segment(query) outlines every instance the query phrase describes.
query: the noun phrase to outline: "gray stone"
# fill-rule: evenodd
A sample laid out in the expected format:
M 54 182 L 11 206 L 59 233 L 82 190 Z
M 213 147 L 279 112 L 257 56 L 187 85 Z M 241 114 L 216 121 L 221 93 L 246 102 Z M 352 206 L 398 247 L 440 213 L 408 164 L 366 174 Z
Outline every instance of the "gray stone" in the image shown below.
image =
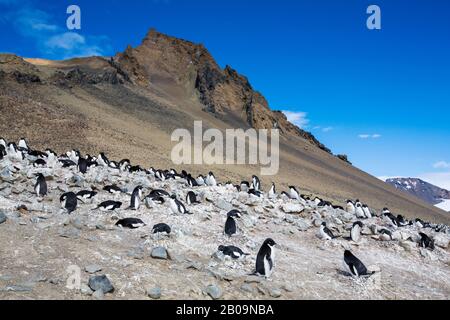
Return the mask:
M 80 290 L 81 294 L 90 296 L 91 295 L 94 293 L 86 284 L 81 284 L 81 286 Z
M 223 294 L 222 290 L 219 286 L 215 285 L 210 285 L 206 288 L 206 292 L 212 299 L 217 300 L 221 298 Z
M 438 233 L 434 235 L 433 238 L 435 245 L 445 249 L 449 247 L 450 239 L 448 235 L 442 233 Z
M 94 291 L 96 291 L 100 290 L 104 293 L 114 292 L 114 288 L 110 281 L 105 274 L 100 276 L 91 276 L 88 283 L 89 287 Z
M 155 287 L 153 288 L 147 289 L 147 294 L 150 298 L 155 299 L 160 299 L 161 297 L 161 289 L 159 287 Z
M 102 267 L 98 265 L 94 265 L 96 264 L 92 265 L 89 265 L 85 267 L 85 271 L 92 274 L 98 272 L 102 270 Z
M 168 259 L 168 254 L 167 250 L 163 247 L 154 247 L 151 253 L 151 257 L 155 259 L 159 259 L 166 260 Z
M 223 200 L 224 199 L 219 199 L 216 203 L 215 202 L 216 206 L 222 210 L 229 212 L 229 211 L 233 210 L 233 208 L 232 204 L 227 201 Z
M 295 226 L 301 231 L 307 231 L 310 227 L 311 229 L 311 224 L 306 220 L 301 218 L 297 218 L 295 222 Z
M 92 295 L 93 298 L 97 300 L 103 300 L 104 298 L 104 294 L 103 290 L 100 289 L 100 290 L 95 291 Z
M 4 223 L 5 221 L 6 223 L 7 218 L 6 214 L 4 212 L 0 211 L 0 224 Z
M 33 287 L 29 285 L 10 285 L 12 286 L 8 286 L 2 289 L 0 289 L 0 291 L 13 292 L 31 292 L 33 289 Z
M 246 292 L 253 293 L 255 292 L 255 288 L 249 284 L 247 283 L 243 283 L 241 286 L 241 290 Z
M 282 293 L 281 290 L 277 289 L 272 289 L 269 291 L 269 295 L 274 298 L 278 298 L 281 297 Z
M 286 213 L 300 213 L 304 211 L 304 207 L 301 205 L 299 204 L 287 203 L 282 206 L 282 210 Z
M 59 232 L 59 235 L 62 237 L 72 239 L 78 239 L 80 236 L 80 231 L 77 229 L 73 227 L 68 227 L 70 228 L 65 228 Z

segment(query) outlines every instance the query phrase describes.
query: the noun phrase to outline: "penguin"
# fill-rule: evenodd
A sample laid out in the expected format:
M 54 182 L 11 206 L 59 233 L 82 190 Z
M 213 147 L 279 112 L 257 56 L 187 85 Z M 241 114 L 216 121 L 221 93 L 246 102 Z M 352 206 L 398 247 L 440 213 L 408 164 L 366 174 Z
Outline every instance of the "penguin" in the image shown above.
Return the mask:
M 214 172 L 209 172 L 207 177 L 206 180 L 206 184 L 209 186 L 217 186 L 217 182 L 215 177 L 213 173 Z
M 419 234 L 421 237 L 420 241 L 419 242 L 420 247 L 427 248 L 434 250 L 435 247 L 434 242 L 431 238 L 424 233 L 420 232 Z
M 363 226 L 362 222 L 358 221 L 354 223 L 351 229 L 350 235 L 351 239 L 355 242 L 359 242 L 359 241 L 361 237 L 361 231 L 363 227 Z
M 275 183 L 272 182 L 271 188 L 270 189 L 268 193 L 269 198 L 274 198 L 276 195 L 276 188 Z
M 369 208 L 365 203 L 362 207 L 365 217 L 365 218 L 369 219 L 372 218 L 372 215 Z
M 318 197 L 315 197 L 313 201 L 314 202 L 316 206 L 321 207 L 325 206 L 324 203 L 324 201 Z
M 85 201 L 90 200 L 97 195 L 97 192 L 93 191 L 83 190 L 84 191 L 79 191 L 76 195 L 78 200 L 82 201 L 83 202 L 87 202 Z
M 248 181 L 243 181 L 240 183 L 239 190 L 239 191 L 246 192 L 250 189 L 250 185 Z
M 94 210 L 99 209 L 102 211 L 113 211 L 120 208 L 122 206 L 122 202 L 110 200 L 106 201 L 105 201 L 98 205 L 97 208 L 93 209 Z
M 119 226 L 124 228 L 135 229 L 145 226 L 147 225 L 140 219 L 136 218 L 125 218 L 118 221 L 117 220 L 116 226 Z
M 238 259 L 249 255 L 248 253 L 244 253 L 241 249 L 235 246 L 225 246 L 221 245 L 218 247 L 218 251 L 223 253 L 224 255 L 229 256 L 233 259 Z
M 156 190 L 152 190 L 148 196 L 149 197 L 154 197 L 158 196 L 159 197 L 170 197 L 170 194 L 164 190 L 158 189 L 154 189 Z
M 109 160 L 103 152 L 99 154 L 98 159 L 97 161 L 100 166 L 107 167 L 109 166 Z
M 367 269 L 363 263 L 348 250 L 345 250 L 344 255 L 344 259 L 343 264 L 345 269 L 348 273 L 354 277 L 364 276 L 366 275 L 370 275 L 367 270 Z
M 163 197 L 156 195 L 148 195 L 145 199 L 146 206 L 149 208 L 152 208 L 155 203 L 161 205 L 165 203 L 165 201 Z
M 192 188 L 195 187 L 199 186 L 198 185 L 197 181 L 189 174 L 188 174 L 186 178 L 188 186 Z
M 73 166 L 77 166 L 77 164 L 71 160 L 67 159 L 59 159 L 59 161 L 62 165 L 63 168 L 68 168 Z
M 43 174 L 39 173 L 37 176 L 37 180 L 34 189 L 38 197 L 43 197 L 47 195 L 47 185 L 45 177 L 44 178 Z
M 266 276 L 264 277 L 269 278 L 273 272 L 274 264 L 275 252 L 275 248 L 274 248 L 276 244 L 274 240 L 269 238 L 264 241 L 257 255 L 256 264 L 256 269 L 254 274 L 261 276 Z
M 347 212 L 354 215 L 355 213 L 356 215 L 356 210 L 354 202 L 350 200 L 347 200 L 346 207 L 346 212 Z
M 0 145 L 0 160 L 2 160 L 6 155 L 6 151 L 5 147 L 1 144 Z
M 196 179 L 196 181 L 199 187 L 200 186 L 204 186 L 205 184 L 205 177 L 204 179 L 203 175 L 199 175 Z
M 163 182 L 166 180 L 166 177 L 163 171 L 161 170 L 157 170 L 155 173 L 155 177 L 159 180 Z
M 69 214 L 76 210 L 77 206 L 77 198 L 76 194 L 72 192 L 67 192 L 69 193 L 64 193 L 60 198 L 61 207 L 67 210 Z
M 397 220 L 400 226 L 404 226 L 408 225 L 408 221 L 401 215 L 397 215 Z
M 130 160 L 126 159 L 122 159 L 119 163 L 119 167 L 122 172 L 127 171 L 127 167 L 128 169 L 130 165 L 131 165 Z
M 159 233 L 163 233 L 170 234 L 171 232 L 171 230 L 170 226 L 164 223 L 161 223 L 154 225 L 152 229 L 152 233 L 154 234 Z
M 123 192 L 123 190 L 115 185 L 110 185 L 112 186 L 106 186 L 102 189 L 112 194 L 119 194 Z
M 392 232 L 389 230 L 385 228 L 383 228 L 378 232 L 382 235 L 381 239 L 387 241 L 393 240 L 392 239 Z
M 120 170 L 119 165 L 116 161 L 110 161 L 108 165 L 110 168 Z
M 296 200 L 300 200 L 300 195 L 296 188 L 294 186 L 290 186 L 289 189 L 289 195 L 290 199 Z
M 38 160 L 34 161 L 33 166 L 36 167 L 45 167 L 46 165 L 46 161 L 42 159 L 36 159 Z
M 418 218 L 416 218 L 415 221 L 415 225 L 420 229 L 424 228 L 425 226 L 425 222 L 422 220 Z
M 87 171 L 88 166 L 89 162 L 87 159 L 80 157 L 78 160 L 78 169 L 80 173 L 85 174 Z
M 328 229 L 326 225 L 326 222 L 323 222 L 321 225 L 319 232 L 321 236 L 322 239 L 327 240 L 331 240 L 336 238 L 331 231 L 331 230 Z
M 359 202 L 357 202 L 355 206 L 355 211 L 356 217 L 360 219 L 364 219 L 366 216 L 362 207 L 362 204 Z
M 262 192 L 259 191 L 254 189 L 250 189 L 248 192 L 248 194 L 255 196 L 259 198 L 263 197 L 263 196 Z
M 260 191 L 261 190 L 261 186 L 260 179 L 255 175 L 253 175 L 252 178 L 253 189 L 257 191 Z
M 7 143 L 5 139 L 1 137 L 0 138 L 0 146 L 3 146 L 6 150 L 7 144 Z
M 241 212 L 237 210 L 231 210 L 231 211 L 227 213 L 227 219 L 225 224 L 224 233 L 229 236 L 231 237 L 232 235 L 236 234 L 237 230 L 236 222 L 234 218 L 240 218 L 241 216 Z
M 140 206 L 140 202 L 142 197 L 142 191 L 143 187 L 141 186 L 137 186 L 133 191 L 131 196 L 130 205 L 129 209 L 134 210 L 138 210 Z
M 19 141 L 18 146 L 19 149 L 22 149 L 22 151 L 26 151 L 30 150 L 26 141 L 25 138 L 21 138 Z
M 395 216 L 389 211 L 387 211 L 383 214 L 387 221 L 393 225 L 393 226 L 398 227 L 399 227 L 399 222 Z
M 201 202 L 197 201 L 197 195 L 192 191 L 191 191 L 189 192 L 188 193 L 186 197 L 186 203 L 189 205 L 195 204 L 199 204 Z
M 170 207 L 173 213 L 176 214 L 190 214 L 186 209 L 184 205 L 178 200 L 175 194 L 173 194 L 170 199 Z

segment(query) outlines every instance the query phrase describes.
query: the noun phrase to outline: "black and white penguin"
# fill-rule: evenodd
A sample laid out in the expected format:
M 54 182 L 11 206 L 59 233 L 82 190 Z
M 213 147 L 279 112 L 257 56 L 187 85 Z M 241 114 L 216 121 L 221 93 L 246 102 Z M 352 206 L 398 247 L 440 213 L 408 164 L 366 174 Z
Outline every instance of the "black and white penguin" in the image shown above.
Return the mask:
M 243 181 L 240 183 L 239 190 L 239 191 L 246 192 L 250 189 L 250 185 L 248 181 Z
M 274 198 L 276 195 L 276 188 L 275 183 L 272 182 L 271 188 L 270 189 L 268 193 L 269 198 Z
M 79 191 L 76 195 L 78 200 L 85 202 L 94 198 L 97 194 L 98 193 L 94 191 L 82 190 L 83 191 Z
M 387 221 L 393 225 L 393 226 L 398 227 L 400 226 L 399 222 L 395 216 L 389 211 L 387 210 L 388 211 L 383 210 L 383 215 Z
M 34 160 L 33 166 L 36 167 L 45 167 L 47 163 L 46 162 L 46 161 L 40 158 L 38 159 L 35 161 Z
M 25 138 L 21 138 L 19 141 L 18 146 L 19 150 L 23 151 L 27 151 L 30 150 L 26 141 Z
M 59 161 L 62 165 L 63 168 L 67 168 L 77 166 L 77 163 L 76 163 L 69 159 L 59 159 Z
M 159 180 L 163 182 L 166 180 L 166 176 L 164 172 L 161 170 L 157 170 L 155 173 L 155 177 Z
M 270 277 L 273 271 L 274 266 L 275 252 L 275 248 L 274 248 L 276 244 L 274 240 L 269 238 L 264 241 L 257 255 L 256 264 L 256 269 L 254 274 L 268 278 Z
M 359 242 L 359 241 L 361 237 L 361 231 L 363 227 L 363 226 L 362 222 L 358 221 L 354 223 L 351 229 L 350 235 L 351 239 L 355 242 Z
M 364 219 L 366 216 L 361 203 L 359 202 L 357 202 L 355 206 L 355 213 L 356 217 L 360 219 Z
M 148 196 L 149 197 L 170 197 L 170 195 L 167 191 L 160 189 L 154 189 L 156 190 L 152 190 Z
M 143 187 L 141 186 L 137 186 L 133 191 L 131 196 L 130 205 L 129 209 L 136 210 L 138 210 L 140 206 L 140 202 L 142 198 L 142 191 Z
M 118 221 L 117 220 L 116 226 L 119 226 L 124 228 L 135 229 L 145 226 L 147 225 L 140 219 L 136 218 L 125 218 Z
M 152 229 L 152 233 L 154 234 L 159 233 L 163 233 L 170 234 L 171 232 L 171 230 L 170 226 L 164 223 L 161 223 L 154 225 Z
M 408 221 L 401 215 L 397 215 L 397 220 L 400 226 L 404 226 L 408 225 Z
M 215 177 L 213 173 L 214 172 L 209 172 L 206 178 L 206 181 L 205 181 L 208 186 L 217 186 L 217 182 Z
M 427 248 L 434 250 L 435 247 L 434 242 L 429 236 L 424 233 L 420 232 L 419 234 L 421 238 L 419 242 L 420 247 Z
M 345 250 L 344 254 L 344 258 L 343 265 L 346 271 L 351 275 L 355 277 L 369 275 L 367 269 L 363 263 L 348 250 Z
M 237 210 L 231 210 L 231 211 L 227 213 L 227 219 L 225 224 L 224 233 L 229 236 L 231 237 L 232 235 L 236 234 L 237 230 L 237 227 L 236 222 L 234 218 L 240 218 L 241 216 L 241 212 Z
M 98 165 L 105 167 L 108 167 L 109 165 L 110 160 L 109 162 L 109 160 L 103 152 L 99 154 L 97 161 Z
M 289 189 L 289 195 L 290 199 L 296 200 L 300 200 L 300 195 L 296 188 L 294 186 L 290 186 Z
M 365 218 L 369 219 L 373 217 L 372 216 L 371 212 L 369 208 L 365 203 L 363 206 L 362 204 L 363 213 L 364 211 Z
M 47 185 L 45 177 L 44 178 L 43 174 L 39 173 L 37 176 L 37 180 L 34 189 L 38 197 L 43 197 L 47 195 Z
M 189 205 L 195 204 L 199 204 L 200 203 L 197 199 L 197 195 L 192 191 L 189 191 L 186 197 L 186 203 Z
M 260 179 L 255 175 L 253 175 L 252 178 L 253 189 L 257 191 L 260 191 L 261 190 L 261 186 Z
M 129 159 L 122 159 L 119 163 L 119 167 L 121 171 L 126 172 L 124 171 L 128 171 L 129 166 L 130 168 L 131 163 Z
M 259 198 L 262 198 L 263 196 L 262 192 L 254 189 L 250 189 L 248 192 L 248 194 L 252 195 Z
M 119 164 L 115 161 L 110 161 L 108 165 L 109 167 L 110 168 L 118 170 L 120 170 Z
M 119 194 L 123 192 L 123 190 L 115 185 L 111 185 L 109 186 L 105 186 L 103 189 L 103 190 L 108 192 L 112 194 Z
M 239 259 L 250 254 L 245 253 L 239 248 L 235 246 L 225 246 L 221 245 L 218 247 L 218 251 L 222 252 L 224 255 L 229 256 L 234 259 Z
M 76 210 L 78 201 L 77 200 L 77 196 L 76 194 L 72 192 L 68 192 L 61 195 L 60 199 L 61 207 L 65 209 L 66 209 L 69 214 Z
M 322 239 L 327 240 L 331 240 L 336 238 L 331 231 L 331 230 L 328 229 L 326 225 L 326 222 L 323 222 L 321 225 L 319 232 Z
M 80 157 L 78 160 L 78 169 L 80 173 L 85 174 L 87 172 L 89 161 L 87 159 Z
M 0 160 L 1 160 L 7 155 L 6 150 L 6 149 L 1 143 L 0 146 Z
M 351 200 L 347 200 L 346 207 L 346 211 L 351 214 L 356 214 L 356 210 L 355 203 Z
M 94 210 L 99 209 L 102 211 L 113 211 L 120 208 L 122 206 L 122 202 L 118 201 L 108 200 L 109 201 L 105 201 L 98 205 L 97 208 L 93 209 Z
M 170 203 L 170 207 L 173 213 L 176 214 L 190 214 L 187 210 L 186 208 L 181 201 L 178 200 L 175 194 L 173 194 L 170 199 L 169 201 Z
M 200 186 L 204 186 L 206 184 L 205 179 L 203 175 L 199 175 L 196 179 L 196 181 L 199 187 Z
M 188 174 L 186 177 L 186 180 L 189 187 L 194 188 L 192 187 L 197 187 L 198 185 L 197 181 L 190 175 L 192 174 Z

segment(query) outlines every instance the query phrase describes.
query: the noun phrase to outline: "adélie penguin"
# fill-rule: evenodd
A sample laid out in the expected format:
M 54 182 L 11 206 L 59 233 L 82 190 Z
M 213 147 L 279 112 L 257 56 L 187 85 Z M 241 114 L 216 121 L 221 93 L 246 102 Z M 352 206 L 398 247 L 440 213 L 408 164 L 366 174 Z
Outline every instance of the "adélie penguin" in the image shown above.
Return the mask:
M 355 256 L 348 250 L 345 250 L 344 254 L 344 258 L 343 265 L 346 271 L 351 275 L 355 277 L 356 277 L 364 276 L 369 275 L 373 273 L 368 273 L 368 271 L 364 264 Z
M 79 191 L 76 195 L 79 201 L 85 202 L 94 198 L 97 194 L 97 192 L 96 191 L 82 190 L 83 191 Z
M 260 191 L 261 190 L 261 186 L 260 179 L 255 175 L 253 175 L 252 178 L 253 189 L 257 191 Z
M 227 213 L 227 219 L 225 224 L 224 233 L 229 236 L 231 237 L 232 235 L 236 234 L 237 230 L 237 227 L 236 222 L 234 218 L 239 218 L 242 216 L 241 215 L 240 211 L 236 210 L 231 210 L 231 211 Z
M 197 195 L 192 191 L 189 191 L 186 197 L 186 203 L 189 205 L 195 204 L 199 204 L 200 203 L 197 199 Z
M 269 198 L 274 198 L 276 195 L 276 188 L 275 183 L 272 183 L 271 187 L 268 193 Z
M 164 233 L 169 234 L 171 233 L 171 229 L 170 226 L 164 223 L 159 223 L 155 225 L 154 225 L 152 229 L 152 233 L 154 234 L 159 233 Z
M 146 225 L 141 219 L 135 218 L 125 218 L 118 221 L 117 220 L 116 226 L 120 226 L 124 228 L 135 229 L 142 227 Z
M 140 202 L 142 197 L 142 191 L 143 187 L 141 186 L 137 186 L 133 191 L 131 197 L 130 203 L 130 207 L 129 208 L 133 210 L 138 210 L 140 206 Z
M 187 210 L 186 208 L 181 201 L 178 200 L 175 194 L 173 194 L 170 199 L 170 205 L 171 211 L 175 214 L 190 214 Z
M 44 178 L 43 174 L 39 173 L 37 176 L 37 180 L 34 188 L 37 196 L 40 197 L 44 197 L 46 194 L 47 196 L 47 185 L 45 177 Z
M 222 252 L 224 255 L 229 256 L 234 259 L 238 259 L 248 255 L 250 254 L 245 253 L 239 248 L 235 246 L 225 246 L 221 245 L 218 247 L 218 251 Z
M 61 207 L 65 209 L 66 209 L 69 214 L 76 210 L 78 201 L 77 196 L 75 193 L 71 192 L 67 192 L 67 193 L 62 194 L 60 198 Z
M 419 234 L 421 238 L 419 242 L 420 247 L 427 248 L 434 250 L 435 246 L 434 247 L 434 242 L 429 236 L 424 233 L 419 233 Z
M 102 211 L 113 211 L 120 208 L 122 206 L 122 202 L 118 201 L 109 200 L 101 203 L 95 208 L 92 210 L 96 210 L 99 209 Z
M 355 242 L 359 242 L 361 238 L 361 231 L 363 227 L 363 224 L 359 221 L 358 221 L 354 223 L 351 229 L 350 235 L 351 239 Z
M 331 240 L 336 238 L 332 232 L 327 227 L 326 223 L 324 221 L 321 225 L 319 232 L 322 239 L 327 240 Z
M 264 241 L 257 255 L 256 264 L 256 269 L 253 274 L 256 275 L 263 276 L 269 278 L 273 272 L 275 255 L 275 246 L 276 244 L 274 240 L 269 238 Z

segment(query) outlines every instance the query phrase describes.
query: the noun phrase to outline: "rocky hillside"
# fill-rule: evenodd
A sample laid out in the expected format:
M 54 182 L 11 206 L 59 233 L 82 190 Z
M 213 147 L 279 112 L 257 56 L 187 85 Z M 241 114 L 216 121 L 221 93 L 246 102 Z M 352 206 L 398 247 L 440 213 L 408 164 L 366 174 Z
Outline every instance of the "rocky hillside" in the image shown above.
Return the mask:
M 442 202 L 446 199 L 450 199 L 450 191 L 443 189 L 417 178 L 391 178 L 386 180 L 386 184 L 387 183 L 393 186 L 397 189 L 415 196 L 421 199 L 426 202 L 434 205 L 438 204 Z
M 0 124 L 0 135 L 11 142 L 26 136 L 32 144 L 41 149 L 52 146 L 57 154 L 73 148 L 79 148 L 90 154 L 97 154 L 103 151 L 117 158 L 126 158 L 149 167 L 171 167 L 170 155 L 173 145 L 171 135 L 175 129 L 182 128 L 192 130 L 194 121 L 203 120 L 204 129 L 213 128 L 224 130 L 230 128 L 279 128 L 282 133 L 280 144 L 280 172 L 275 176 L 262 178 L 263 184 L 269 185 L 272 181 L 282 186 L 297 185 L 304 194 L 316 195 L 343 205 L 348 198 L 361 198 L 378 211 L 387 206 L 396 212 L 413 217 L 419 216 L 427 220 L 447 223 L 450 218 L 446 213 L 392 187 L 352 166 L 344 156 L 336 157 L 310 134 L 289 123 L 281 112 L 272 111 L 262 94 L 257 92 L 246 78 L 230 67 L 221 68 L 204 46 L 168 36 L 153 30 L 146 35 L 140 46 L 127 48 L 112 58 L 95 57 L 56 61 L 19 57 L 15 55 L 0 55 L 0 110 L 2 117 Z M 259 166 L 203 166 L 187 165 L 182 169 L 187 169 L 196 174 L 211 170 L 228 180 L 238 181 L 259 172 Z
M 216 176 L 218 184 L 189 186 L 185 175 L 167 172 L 165 180 L 149 168 L 124 166 L 123 170 L 115 168 L 113 161 L 100 166 L 99 158 L 89 158 L 89 167 L 84 175 L 75 165 L 83 155 L 74 152 L 58 157 L 50 151 L 43 153 L 35 150 L 13 151 L 14 147 L 9 146 L 3 150 L 0 165 L 0 265 L 0 299 L 302 299 L 448 299 L 450 290 L 450 255 L 448 250 L 450 235 L 448 227 L 418 220 L 404 221 L 404 226 L 396 226 L 391 219 L 372 208 L 372 218 L 360 220 L 364 225 L 359 233 L 350 233 L 353 224 L 358 220 L 356 215 L 325 202 L 321 204 L 306 198 L 290 199 L 281 194 L 282 186 L 273 196 L 267 193 L 268 187 L 263 185 L 261 194 L 238 191 L 234 185 L 226 183 L 220 175 Z M 273 274 L 268 278 L 248 275 L 254 270 L 256 255 L 263 241 L 270 237 L 277 242 Z M 350 250 L 366 265 L 371 276 L 352 278 L 342 266 L 343 250 Z M 69 214 L 60 202 L 62 194 L 95 191 L 94 198 L 76 201 L 76 209 Z M 232 209 L 241 211 L 242 218 L 236 218 L 238 233 L 229 238 L 223 234 L 227 213 Z M 162 194 L 162 199 L 148 197 L 156 190 L 176 195 L 191 214 L 174 213 L 168 196 Z M 242 249 L 246 256 L 234 260 L 218 251 L 219 245 L 233 245 Z M 143 188 L 137 211 L 129 209 L 131 193 L 138 185 Z M 143 224 L 130 229 L 116 225 L 123 218 L 139 218 Z M 37 196 L 35 186 L 38 174 L 42 175 L 48 190 L 47 195 Z M 113 211 L 100 211 L 101 203 L 109 200 L 121 202 L 121 206 Z M 320 226 L 324 221 L 336 238 L 328 241 L 320 234 Z M 170 233 L 153 233 L 153 225 L 165 223 L 171 227 Z M 418 232 L 425 233 L 434 244 L 419 248 L 421 237 Z M 197 196 L 199 204 L 187 204 L 187 193 L 193 191 Z M 118 191 L 111 194 L 106 187 L 114 185 Z

